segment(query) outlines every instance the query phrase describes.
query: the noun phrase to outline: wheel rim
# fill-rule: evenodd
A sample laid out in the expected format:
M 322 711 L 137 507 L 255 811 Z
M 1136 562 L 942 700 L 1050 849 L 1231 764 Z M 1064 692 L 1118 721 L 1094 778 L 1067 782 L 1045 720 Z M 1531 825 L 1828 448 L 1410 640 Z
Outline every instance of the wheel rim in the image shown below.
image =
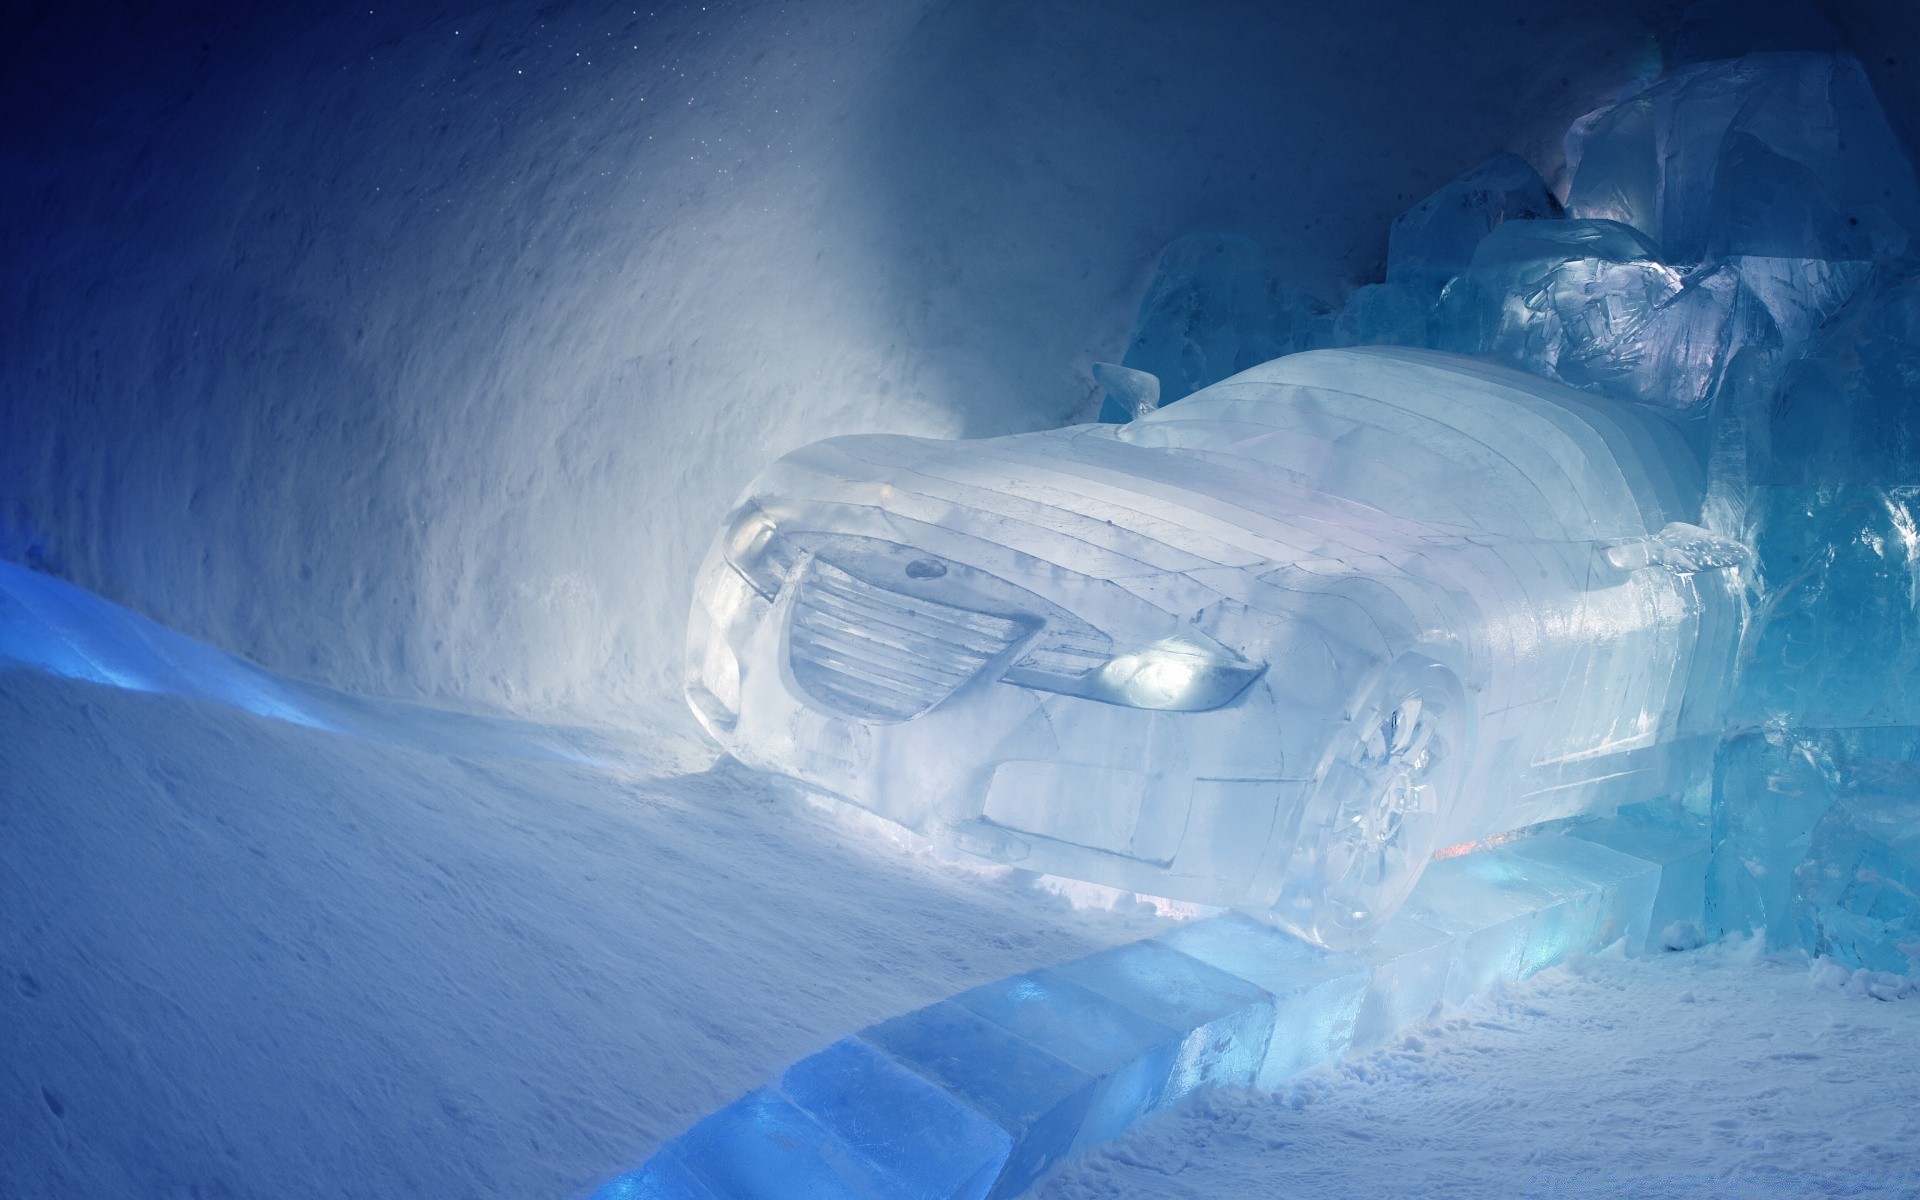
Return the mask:
M 1369 729 L 1355 739 L 1339 768 L 1350 776 L 1350 785 L 1339 790 L 1340 801 L 1323 847 L 1322 864 L 1330 901 L 1344 904 L 1348 921 L 1367 922 L 1395 887 L 1395 880 L 1422 865 L 1431 851 L 1423 834 L 1439 813 L 1439 766 L 1447 754 L 1446 737 L 1439 729 L 1441 715 L 1419 695 L 1409 696 L 1383 714 L 1376 713 Z
M 1390 671 L 1370 704 L 1361 705 L 1325 765 L 1312 802 L 1307 807 L 1292 861 L 1274 911 L 1279 922 L 1322 944 L 1339 947 L 1361 944 L 1403 903 L 1437 847 L 1465 770 L 1468 717 L 1463 696 L 1452 674 L 1434 664 L 1424 662 Z

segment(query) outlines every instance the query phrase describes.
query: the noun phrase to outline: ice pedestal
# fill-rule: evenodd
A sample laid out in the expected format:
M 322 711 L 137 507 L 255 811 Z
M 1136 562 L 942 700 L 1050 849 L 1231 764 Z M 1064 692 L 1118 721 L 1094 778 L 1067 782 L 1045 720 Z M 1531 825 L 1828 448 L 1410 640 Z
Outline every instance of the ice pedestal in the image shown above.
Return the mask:
M 1453 937 L 1402 912 L 1385 923 L 1370 943 L 1354 953 L 1370 970 L 1369 983 L 1356 1019 L 1352 1049 L 1363 1052 L 1377 1047 L 1399 1032 L 1428 1018 L 1443 1000 L 1453 954 Z
M 1189 1031 L 1165 1087 L 1168 1103 L 1203 1088 L 1252 1084 L 1263 1062 L 1274 1025 L 1273 997 L 1254 984 L 1154 940 L 1119 947 L 1061 965 L 1054 970 L 1083 986 L 1171 1028 Z
M 1406 915 L 1451 936 L 1453 946 L 1444 998 L 1457 1003 L 1484 990 L 1497 980 L 1523 978 L 1574 953 L 1632 936 L 1644 941 L 1662 868 L 1589 841 L 1549 834 L 1433 863 L 1403 911 Z
M 1039 970 L 986 985 L 954 997 L 953 1002 L 1099 1080 L 1074 1145 L 1082 1145 L 1111 1139 L 1144 1115 L 1161 1106 L 1190 1032 L 1166 1026 L 1085 988 L 1051 970 Z
M 1699 931 L 1706 928 L 1705 908 L 1710 847 L 1709 822 L 1672 801 L 1655 801 L 1622 809 L 1615 817 L 1572 826 L 1565 832 L 1571 838 L 1589 841 L 1660 868 L 1659 881 L 1644 930 L 1627 929 L 1627 949 L 1637 953 L 1659 950 L 1666 932 L 1682 922 Z

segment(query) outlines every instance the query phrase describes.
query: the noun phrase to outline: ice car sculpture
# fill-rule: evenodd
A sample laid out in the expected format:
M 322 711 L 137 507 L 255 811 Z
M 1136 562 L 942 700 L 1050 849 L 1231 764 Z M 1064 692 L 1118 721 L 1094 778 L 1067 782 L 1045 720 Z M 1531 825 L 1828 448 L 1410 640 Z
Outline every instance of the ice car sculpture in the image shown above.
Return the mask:
M 700 574 L 689 635 L 689 697 L 704 726 L 740 761 L 798 779 L 942 843 L 1001 862 L 1162 896 L 1243 908 L 1328 945 L 1356 942 L 1396 909 L 1438 848 L 1578 813 L 1667 794 L 1710 771 L 1737 631 L 1734 581 L 1741 550 L 1698 527 L 1704 486 L 1694 455 L 1662 415 L 1471 359 L 1423 350 L 1357 349 L 1297 353 L 1242 372 L 1125 426 L 1089 425 L 964 443 L 881 435 L 828 439 L 790 454 L 758 477 L 720 535 Z

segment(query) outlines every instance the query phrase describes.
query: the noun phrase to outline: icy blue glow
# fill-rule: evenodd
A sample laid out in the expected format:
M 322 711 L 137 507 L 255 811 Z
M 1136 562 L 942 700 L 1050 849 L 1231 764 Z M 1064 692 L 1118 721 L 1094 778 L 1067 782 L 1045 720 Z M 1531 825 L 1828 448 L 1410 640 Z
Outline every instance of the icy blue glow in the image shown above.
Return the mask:
M 595 1200 L 728 1200 L 791 1195 L 966 1200 L 1017 1195 L 1058 1156 L 1112 1138 L 1149 1113 L 1196 1092 L 1216 1087 L 1273 1086 L 1355 1048 L 1370 1048 L 1426 1018 L 1447 993 L 1459 999 L 1495 980 L 1513 981 L 1581 952 L 1642 938 L 1655 896 L 1672 875 L 1683 885 L 1690 871 L 1606 848 L 1606 841 L 1637 838 L 1648 821 L 1639 813 L 1583 822 L 1584 839 L 1551 832 L 1450 860 L 1421 879 L 1407 909 L 1444 915 L 1445 933 L 1401 913 L 1356 955 L 1330 952 L 1235 913 L 1184 924 L 1154 938 L 988 984 L 872 1027 L 793 1065 L 778 1082 L 716 1112 L 661 1148 L 644 1167 L 605 1186 Z
M 1617 919 L 1637 949 L 1710 930 L 1764 927 L 1852 962 L 1888 962 L 1913 922 L 1901 809 L 1861 798 L 1847 763 L 1914 763 L 1920 680 L 1920 280 L 1911 278 L 1920 191 L 1856 63 L 1824 54 L 1759 54 L 1694 66 L 1577 123 L 1567 139 L 1573 179 L 1564 209 L 1523 161 L 1497 158 L 1435 192 L 1395 223 L 1387 282 L 1358 289 L 1337 312 L 1291 290 L 1260 246 L 1228 234 L 1189 234 L 1162 255 L 1125 364 L 1158 377 L 1165 406 L 1130 421 L 965 443 L 884 437 L 834 439 L 795 452 L 756 479 L 703 569 L 689 634 L 689 694 L 705 725 L 732 752 L 973 855 L 1127 889 L 1238 908 L 1324 944 L 1362 949 L 1391 919 L 1437 849 L 1622 806 L 1636 815 L 1556 864 L 1478 854 L 1434 868 L 1459 883 L 1407 926 L 1461 935 L 1446 989 L 1457 996 Z M 1623 851 L 1666 867 L 1656 894 L 1639 874 L 1606 883 L 1611 908 L 1554 903 Z M 1148 390 L 1108 370 L 1108 419 Z M 1369 992 L 1355 1019 L 1364 1030 L 1387 999 Z M 1891 883 L 1842 887 L 1848 869 Z
M 1381 347 L 1295 354 L 1246 371 L 1122 427 L 1084 426 L 967 444 L 881 436 L 830 440 L 795 452 L 762 475 L 717 543 L 702 575 L 689 639 L 690 697 L 711 732 L 742 761 L 793 776 L 958 849 L 1060 875 L 1250 911 L 1320 941 L 1353 943 L 1392 913 L 1437 847 L 1660 795 L 1705 778 L 1721 723 L 1715 704 L 1734 645 L 1738 552 L 1701 528 L 1704 482 L 1692 451 L 1662 415 L 1466 358 Z
M 275 719 L 318 728 L 331 727 L 315 710 L 315 706 L 280 679 L 207 645 L 174 632 L 107 601 L 51 577 L 0 560 L 0 665 L 9 662 L 68 677 L 138 691 L 167 693 L 232 706 Z

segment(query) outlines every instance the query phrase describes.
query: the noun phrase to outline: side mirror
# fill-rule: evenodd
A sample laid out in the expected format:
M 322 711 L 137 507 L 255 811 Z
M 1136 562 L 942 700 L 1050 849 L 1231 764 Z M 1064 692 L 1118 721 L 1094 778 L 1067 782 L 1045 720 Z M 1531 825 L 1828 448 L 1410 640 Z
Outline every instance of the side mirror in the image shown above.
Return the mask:
M 1649 538 L 1628 539 L 1608 544 L 1604 556 L 1612 566 L 1625 571 L 1657 565 L 1681 575 L 1710 570 L 1747 566 L 1752 558 L 1752 550 L 1740 543 L 1717 535 L 1701 527 L 1683 522 L 1670 522 L 1657 534 Z
M 1095 382 L 1129 413 L 1130 419 L 1137 419 L 1159 408 L 1161 387 L 1159 379 L 1151 373 L 1110 363 L 1096 362 L 1091 366 L 1091 374 Z

